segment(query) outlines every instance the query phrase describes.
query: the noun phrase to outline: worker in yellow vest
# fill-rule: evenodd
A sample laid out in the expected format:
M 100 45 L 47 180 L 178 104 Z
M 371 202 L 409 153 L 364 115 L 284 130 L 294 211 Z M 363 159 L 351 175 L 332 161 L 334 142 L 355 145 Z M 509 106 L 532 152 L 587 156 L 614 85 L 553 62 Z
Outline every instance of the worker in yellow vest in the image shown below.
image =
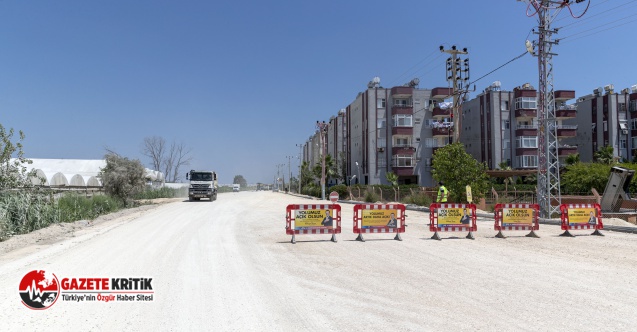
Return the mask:
M 448 195 L 448 191 L 446 187 L 444 185 L 442 181 L 440 181 L 439 184 L 439 189 L 436 202 L 440 203 L 444 203 L 447 202 Z

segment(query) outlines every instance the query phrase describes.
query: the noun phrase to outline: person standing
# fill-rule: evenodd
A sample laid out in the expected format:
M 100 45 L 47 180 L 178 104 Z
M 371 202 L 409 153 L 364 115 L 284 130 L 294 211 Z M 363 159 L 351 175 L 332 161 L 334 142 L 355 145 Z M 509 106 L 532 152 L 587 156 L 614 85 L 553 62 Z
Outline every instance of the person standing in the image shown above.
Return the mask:
M 447 202 L 448 195 L 448 191 L 446 187 L 444 185 L 442 181 L 440 181 L 439 184 L 439 188 L 437 197 L 436 202 L 440 203 L 444 203 Z

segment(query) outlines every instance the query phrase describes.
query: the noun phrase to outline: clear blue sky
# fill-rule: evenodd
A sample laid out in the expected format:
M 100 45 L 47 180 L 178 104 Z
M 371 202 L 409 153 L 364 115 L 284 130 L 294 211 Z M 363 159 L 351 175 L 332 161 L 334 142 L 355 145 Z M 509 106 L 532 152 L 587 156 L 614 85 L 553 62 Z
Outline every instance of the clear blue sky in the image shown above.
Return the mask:
M 158 136 L 184 143 L 192 149 L 192 168 L 218 170 L 221 183 L 229 183 L 239 173 L 251 183 L 273 181 L 277 164 L 287 163 L 286 156 L 298 156 L 297 144 L 305 142 L 315 129 L 315 120 L 326 120 L 353 101 L 375 75 L 380 77 L 382 87 L 401 85 L 418 76 L 421 88 L 446 87 L 444 57 L 438 50 L 439 45 L 469 48 L 472 79 L 478 78 L 525 51 L 524 42 L 537 21 L 525 15 L 526 4 L 512 0 L 484 1 L 374 1 L 364 0 L 289 1 L 95 0 L 49 0 L 0 1 L 0 124 L 26 132 L 24 150 L 29 158 L 102 159 L 107 147 L 127 157 L 140 159 L 147 167 L 151 162 L 140 154 L 143 137 Z M 618 0 L 592 1 L 589 11 L 578 21 L 563 10 L 553 27 L 565 26 L 556 37 L 565 38 L 555 49 L 555 84 L 557 89 L 574 89 L 579 97 L 602 85 L 614 84 L 617 91 L 637 83 L 634 59 L 637 28 L 637 1 Z M 527 82 L 537 87 L 537 59 L 527 55 L 475 84 L 479 91 L 498 79 L 506 90 Z M 585 3 L 571 6 L 577 14 L 585 8 Z M 298 160 L 292 160 L 293 175 L 297 174 Z

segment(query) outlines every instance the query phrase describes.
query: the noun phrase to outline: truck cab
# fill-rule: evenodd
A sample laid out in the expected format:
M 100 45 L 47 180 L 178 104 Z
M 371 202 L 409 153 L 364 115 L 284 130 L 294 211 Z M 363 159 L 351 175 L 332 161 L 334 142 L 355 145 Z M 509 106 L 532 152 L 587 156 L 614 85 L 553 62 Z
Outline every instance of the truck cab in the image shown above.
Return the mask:
M 217 174 L 213 171 L 198 171 L 192 170 L 186 174 L 186 179 L 190 182 L 188 193 L 189 201 L 199 200 L 202 198 L 208 198 L 211 202 L 217 199 L 217 190 L 218 186 L 217 181 Z
M 240 186 L 242 185 L 238 184 L 233 184 L 233 192 L 239 192 L 240 190 Z

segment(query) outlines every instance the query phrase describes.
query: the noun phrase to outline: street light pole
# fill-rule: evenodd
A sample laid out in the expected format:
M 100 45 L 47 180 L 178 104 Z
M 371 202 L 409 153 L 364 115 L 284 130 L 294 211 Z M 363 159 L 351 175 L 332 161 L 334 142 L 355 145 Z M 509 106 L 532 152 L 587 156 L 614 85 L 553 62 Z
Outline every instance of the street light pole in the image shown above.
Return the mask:
M 325 137 L 329 124 L 324 121 L 322 122 L 316 121 L 316 125 L 319 130 L 319 132 L 321 143 L 321 151 L 322 167 L 321 182 L 322 200 L 326 200 L 325 189 L 325 166 L 326 142 Z
M 288 189 L 290 192 L 292 188 L 291 187 L 292 184 L 291 179 L 291 159 L 295 157 L 293 156 L 286 156 L 287 159 L 288 157 L 288 175 L 289 173 L 288 182 Z
M 299 147 L 299 186 L 298 193 L 301 194 L 301 188 L 302 170 L 302 154 L 303 144 L 296 144 L 297 147 Z
M 358 181 L 356 182 L 360 183 L 361 179 L 360 174 L 360 169 L 358 161 L 355 162 L 357 169 L 358 177 Z

